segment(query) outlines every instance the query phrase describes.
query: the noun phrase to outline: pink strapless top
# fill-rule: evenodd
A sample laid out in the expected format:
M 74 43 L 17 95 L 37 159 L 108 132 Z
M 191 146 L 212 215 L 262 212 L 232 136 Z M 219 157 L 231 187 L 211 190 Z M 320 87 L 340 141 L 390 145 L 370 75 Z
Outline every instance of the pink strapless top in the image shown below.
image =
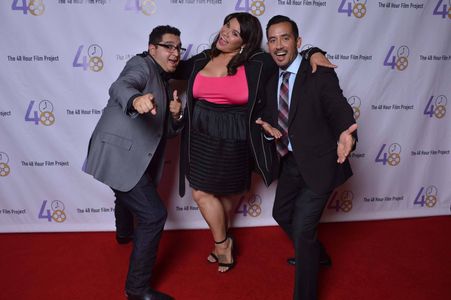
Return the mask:
M 248 88 L 244 66 L 237 67 L 237 73 L 234 75 L 222 77 L 208 77 L 198 73 L 194 81 L 193 88 L 193 97 L 200 99 L 204 99 L 209 102 L 217 104 L 227 104 L 242 105 L 248 103 Z

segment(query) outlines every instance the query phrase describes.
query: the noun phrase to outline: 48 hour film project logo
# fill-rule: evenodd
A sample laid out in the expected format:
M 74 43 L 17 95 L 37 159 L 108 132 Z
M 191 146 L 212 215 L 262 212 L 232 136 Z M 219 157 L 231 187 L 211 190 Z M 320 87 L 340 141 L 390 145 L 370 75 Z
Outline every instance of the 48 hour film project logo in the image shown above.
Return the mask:
M 34 122 L 35 126 L 41 124 L 47 126 L 52 126 L 55 122 L 55 116 L 53 112 L 54 108 L 52 103 L 48 100 L 41 100 L 37 106 L 38 110 L 35 109 L 35 105 L 36 101 L 31 100 L 28 106 L 25 117 L 25 122 Z M 39 114 L 38 112 L 39 109 Z
M 447 97 L 443 95 L 441 95 L 436 97 L 432 96 L 429 99 L 425 108 L 423 112 L 423 114 L 430 117 L 430 118 L 434 117 L 438 119 L 442 119 L 446 115 Z
M 265 12 L 265 1 L 263 0 L 236 0 L 235 9 L 235 11 L 241 12 L 245 12 L 250 13 L 255 16 L 260 16 L 264 14 Z
M 404 45 L 403 45 L 397 48 L 394 46 L 391 46 L 385 58 L 383 65 L 392 68 L 390 69 L 395 69 L 395 68 L 400 71 L 404 71 L 408 66 L 409 60 L 408 62 L 409 52 L 410 52 L 408 47 Z
M 381 147 L 375 160 L 376 163 L 382 163 L 382 165 L 396 166 L 400 163 L 401 159 L 401 148 L 400 144 L 396 143 L 392 143 L 387 148 L 387 144 L 383 144 Z
M 156 0 L 127 0 L 124 7 L 124 10 L 129 11 L 136 12 L 140 12 L 147 16 L 151 16 L 152 15 L 156 12 L 157 8 L 155 1 Z
M 347 190 L 341 193 L 339 197 L 338 195 L 338 191 L 335 191 L 332 195 L 331 199 L 328 205 L 327 204 L 327 209 L 335 210 L 337 212 L 341 211 L 346 213 L 352 210 L 353 204 L 353 200 L 354 196 L 352 192 Z
M 262 210 L 261 206 L 262 202 L 260 195 L 253 194 L 248 196 L 250 197 L 242 196 L 240 199 L 239 205 L 237 207 L 235 211 L 236 214 L 242 214 L 244 217 L 249 216 L 253 217 L 257 217 L 261 214 Z
M 29 13 L 34 16 L 39 16 L 43 14 L 45 10 L 45 6 L 43 0 L 13 0 L 12 2 L 11 9 L 14 11 L 22 11 L 23 14 L 26 15 Z
M 353 16 L 360 19 L 364 17 L 366 14 L 367 10 L 366 5 L 367 1 L 365 0 L 341 0 L 340 4 L 338 8 L 338 13 L 348 14 L 346 15 L 349 17 Z
M 4 152 L 0 152 L 0 177 L 3 177 L 8 176 L 11 170 L 9 164 L 8 166 L 9 160 L 9 159 L 8 155 Z
M 431 208 L 435 206 L 438 201 L 438 191 L 437 187 L 431 185 L 427 187 L 421 187 L 414 201 L 414 205 L 417 206 Z
M 94 72 L 99 72 L 103 70 L 104 64 L 102 57 L 103 57 L 103 51 L 102 47 L 97 44 L 91 44 L 86 48 L 86 52 L 84 52 L 85 46 L 80 44 L 75 55 L 72 65 L 75 68 L 83 68 L 84 71 L 88 70 L 88 69 Z M 89 61 L 88 59 L 89 56 Z
M 58 223 L 62 223 L 63 222 L 67 219 L 65 211 L 65 206 L 63 202 L 59 200 L 53 200 L 50 204 L 48 209 L 48 201 L 44 200 L 42 203 L 38 216 L 38 219 L 44 219 L 48 221 L 48 222 L 52 222 L 52 220 Z
M 448 0 L 448 3 L 446 3 L 446 0 L 438 0 L 436 5 L 434 9 L 432 14 L 437 16 L 441 16 L 442 19 L 445 19 L 447 15 L 448 19 L 451 19 L 451 0 Z

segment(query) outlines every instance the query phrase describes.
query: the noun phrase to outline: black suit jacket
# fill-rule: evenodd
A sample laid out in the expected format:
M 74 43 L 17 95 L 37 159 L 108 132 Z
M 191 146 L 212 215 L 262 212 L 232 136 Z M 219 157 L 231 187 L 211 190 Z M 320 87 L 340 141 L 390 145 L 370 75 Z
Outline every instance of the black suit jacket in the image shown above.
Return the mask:
M 321 67 L 312 75 L 310 64 L 305 60 L 303 60 L 296 76 L 292 93 L 289 114 L 288 134 L 293 150 L 293 154 L 305 182 L 310 189 L 319 194 L 330 192 L 353 174 L 348 159 L 342 164 L 337 164 L 337 142 L 341 133 L 354 123 L 353 110 L 342 93 L 337 75 L 333 69 Z M 276 127 L 278 107 L 277 101 L 278 81 L 278 71 L 269 81 L 267 88 L 268 101 L 267 106 L 268 117 Z M 274 169 L 279 169 L 277 163 Z

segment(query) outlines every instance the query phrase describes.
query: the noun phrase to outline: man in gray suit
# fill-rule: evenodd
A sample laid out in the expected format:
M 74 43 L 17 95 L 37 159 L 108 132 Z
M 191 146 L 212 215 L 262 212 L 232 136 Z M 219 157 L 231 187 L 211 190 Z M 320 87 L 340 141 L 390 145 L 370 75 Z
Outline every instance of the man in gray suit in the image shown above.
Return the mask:
M 112 189 L 116 197 L 117 216 L 125 219 L 129 230 L 133 230 L 133 216 L 136 222 L 133 239 L 134 245 L 130 260 L 125 289 L 128 300 L 172 299 L 172 297 L 149 288 L 149 283 L 156 256 L 161 235 L 167 216 L 166 208 L 157 192 L 157 186 L 162 174 L 164 160 L 163 155 L 167 138 L 174 135 L 180 130 L 182 114 L 181 105 L 176 92 L 171 93 L 168 83 L 169 73 L 173 73 L 179 63 L 182 50 L 179 29 L 169 26 L 157 26 L 149 35 L 148 52 L 137 55 L 129 60 L 118 78 L 111 86 L 109 90 L 110 97 L 101 117 L 91 137 L 86 164 L 85 171 Z M 119 226 L 121 220 L 117 220 Z M 174 99 L 169 101 L 170 96 Z

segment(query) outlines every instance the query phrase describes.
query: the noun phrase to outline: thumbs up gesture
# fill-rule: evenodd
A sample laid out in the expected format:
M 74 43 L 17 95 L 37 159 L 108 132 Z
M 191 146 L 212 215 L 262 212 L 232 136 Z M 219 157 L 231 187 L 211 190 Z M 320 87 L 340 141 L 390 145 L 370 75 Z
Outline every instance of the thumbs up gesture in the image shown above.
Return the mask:
M 173 100 L 170 101 L 169 105 L 169 109 L 174 119 L 177 120 L 181 119 L 182 113 L 182 104 L 178 96 L 178 94 L 177 90 L 174 90 L 173 93 Z

